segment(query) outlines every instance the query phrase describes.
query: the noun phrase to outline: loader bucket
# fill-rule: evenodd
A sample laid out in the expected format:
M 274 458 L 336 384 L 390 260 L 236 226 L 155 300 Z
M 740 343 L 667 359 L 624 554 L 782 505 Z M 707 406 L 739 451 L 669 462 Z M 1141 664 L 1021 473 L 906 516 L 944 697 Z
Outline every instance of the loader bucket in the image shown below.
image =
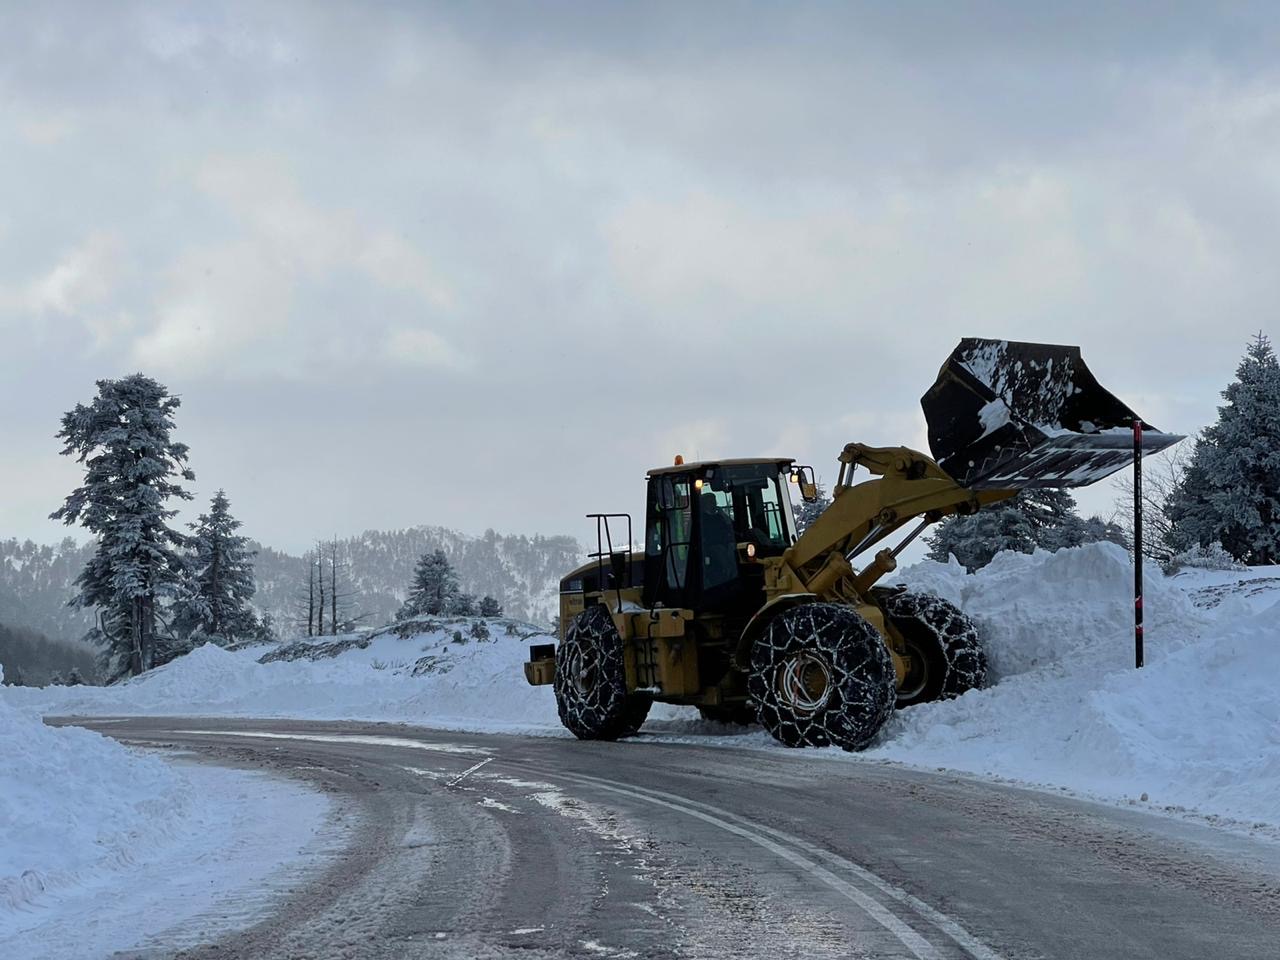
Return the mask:
M 965 338 L 942 367 L 938 379 L 922 399 L 931 451 L 938 464 L 962 485 L 975 489 L 1011 489 L 1084 486 L 1106 477 L 1133 461 L 1133 423 L 1139 416 L 1099 384 L 1084 364 L 1079 347 Z M 1183 438 L 1165 433 L 1143 423 L 1142 446 L 1144 455 L 1165 449 Z

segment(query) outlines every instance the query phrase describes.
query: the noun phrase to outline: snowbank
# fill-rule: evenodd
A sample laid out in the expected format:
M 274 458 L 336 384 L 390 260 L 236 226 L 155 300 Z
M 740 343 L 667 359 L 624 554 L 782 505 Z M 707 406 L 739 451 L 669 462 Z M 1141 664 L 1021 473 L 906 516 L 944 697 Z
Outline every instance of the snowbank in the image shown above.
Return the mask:
M 914 707 L 897 713 L 874 748 L 860 755 L 1071 789 L 1115 802 L 1140 802 L 1280 826 L 1280 701 L 1274 686 L 1280 675 L 1280 567 L 1241 572 L 1197 570 L 1167 578 L 1150 567 L 1146 586 L 1147 668 L 1133 670 L 1131 569 L 1126 552 L 1108 543 L 1051 553 L 1003 554 L 972 576 L 958 566 L 925 562 L 902 572 L 900 581 L 953 600 L 978 622 L 989 646 L 992 685 L 953 701 Z M 315 650 L 313 659 L 260 663 L 262 648 L 231 652 L 207 646 L 138 680 L 109 689 L 67 688 L 22 692 L 28 703 L 52 713 L 119 714 L 143 713 L 384 720 L 469 730 L 567 735 L 558 724 L 551 690 L 526 686 L 520 666 L 536 636 L 508 635 L 499 621 L 487 642 L 471 639 L 467 622 L 423 625 L 418 633 L 357 636 L 343 651 Z M 686 708 L 656 708 L 645 731 L 657 736 L 780 750 L 762 732 L 744 733 L 694 719 Z M 833 750 L 813 752 L 836 759 L 859 759 Z
M 0 856 L 0 931 L 4 929 L 6 912 L 29 908 L 47 894 L 73 887 L 133 863 L 140 851 L 177 834 L 193 802 L 189 782 L 159 759 L 134 751 L 98 734 L 82 729 L 46 727 L 36 712 L 15 707 L 9 694 L 22 689 L 6 687 L 0 695 Z
M 209 644 L 143 676 L 113 687 L 54 687 L 21 691 L 28 702 L 51 714 L 106 715 L 202 715 L 339 720 L 352 719 L 429 724 L 436 727 L 494 732 L 562 733 L 550 689 L 529 687 L 522 676 L 529 643 L 553 642 L 530 625 L 500 619 L 460 618 L 424 622 L 420 632 L 404 631 L 300 641 L 282 649 L 298 659 L 259 662 L 265 656 L 278 655 L 261 646 L 231 652 Z M 470 635 L 475 623 L 484 623 L 490 635 L 486 641 Z M 300 652 L 309 647 L 314 660 Z
M 953 600 L 978 622 L 989 647 L 994 685 L 949 702 L 924 705 L 900 712 L 890 723 L 880 744 L 865 755 L 1070 788 L 1112 800 L 1130 800 L 1280 825 L 1280 636 L 1280 580 L 1275 569 L 1241 572 L 1191 571 L 1169 579 L 1150 569 L 1145 582 L 1146 667 L 1133 669 L 1132 569 L 1126 552 L 1112 544 L 1028 556 L 1006 553 L 972 576 L 957 566 L 926 562 L 906 570 L 902 581 Z
M 208 910 L 213 898 L 245 885 L 268 883 L 283 864 L 298 861 L 329 814 L 328 800 L 315 791 L 243 771 L 179 768 L 156 754 L 131 748 L 87 729 L 46 727 L 27 687 L 0 687 L 0 957 L 92 957 L 132 947 L 140 937 Z

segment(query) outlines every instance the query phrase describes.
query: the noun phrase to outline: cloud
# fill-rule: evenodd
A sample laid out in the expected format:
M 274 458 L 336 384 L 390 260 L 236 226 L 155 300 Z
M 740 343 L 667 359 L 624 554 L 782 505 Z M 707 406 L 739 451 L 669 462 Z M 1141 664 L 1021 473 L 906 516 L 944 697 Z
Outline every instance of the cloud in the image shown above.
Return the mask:
M 148 369 L 192 375 L 218 371 L 296 376 L 300 355 L 277 341 L 290 327 L 294 296 L 294 279 L 261 243 L 243 242 L 196 248 L 180 255 L 168 270 L 168 277 L 153 326 L 134 341 L 131 353 L 135 362 Z M 274 341 L 276 349 L 264 349 L 264 344 Z
M 480 5 L 349 6 L 214 0 L 199 7 L 27 5 L 0 31 L 0 181 L 13 185 L 0 212 L 0 410 L 22 410 L 4 428 L 44 450 L 57 419 L 97 378 L 144 367 L 183 393 L 182 427 L 201 473 L 238 490 L 254 534 L 282 543 L 310 539 L 320 502 L 331 532 L 455 517 L 460 525 L 577 531 L 585 508 L 637 509 L 640 472 L 673 456 L 786 455 L 812 463 L 829 482 L 844 442 L 924 444 L 918 399 L 959 336 L 991 334 L 1080 344 L 1097 376 L 1167 429 L 1192 430 L 1208 421 L 1249 333 L 1268 323 L 1280 285 L 1270 260 L 1280 241 L 1280 76 L 1270 44 L 1278 14 L 1260 6 L 1208 28 L 1210 15 L 1176 4 L 1159 18 L 1119 8 L 1052 17 L 1035 8 L 921 13 L 908 5 L 777 5 L 732 19 L 707 4 L 651 8 L 589 4 L 492 11 Z M 529 470 L 514 494 L 501 465 L 513 456 L 526 463 L 582 463 L 582 471 Z M 475 464 L 473 485 L 437 480 L 441 455 Z M 263 470 L 291 492 L 305 463 L 309 497 L 266 493 Z M 369 474 L 368 456 L 395 449 L 397 469 Z M 0 503 L 0 534 L 32 529 Z
M 368 235 L 362 243 L 362 248 L 355 259 L 355 265 L 370 278 L 388 288 L 407 291 L 416 295 L 424 304 L 442 311 L 448 311 L 457 305 L 455 293 L 429 258 L 402 238 L 392 233 L 383 232 Z
M 52 313 L 70 317 L 79 315 L 84 309 L 103 303 L 112 293 L 120 271 L 122 244 L 119 236 L 105 232 L 94 232 L 78 245 L 64 254 L 55 265 L 28 285 L 23 298 L 25 307 L 35 313 Z
M 28 116 L 19 121 L 17 125 L 18 135 L 25 143 L 36 146 L 48 146 L 57 144 L 71 137 L 75 131 L 75 123 L 65 114 L 58 115 Z
M 394 362 L 416 367 L 458 370 L 469 370 L 473 364 L 438 334 L 428 329 L 396 328 L 388 331 L 383 343 L 383 356 Z
M 202 164 L 195 180 L 216 213 L 228 218 L 237 240 L 187 249 L 171 264 L 151 329 L 138 338 L 132 350 L 137 363 L 192 375 L 223 373 L 298 376 L 365 358 L 465 370 L 469 364 L 441 335 L 425 328 L 421 319 L 410 328 L 392 318 L 381 320 L 366 306 L 355 316 L 336 315 L 319 292 L 338 281 L 363 283 L 366 305 L 387 293 L 404 294 L 416 305 L 413 309 L 439 319 L 456 305 L 456 297 L 428 256 L 396 233 L 368 224 L 359 216 L 308 201 L 288 164 L 275 156 L 220 156 Z M 369 350 L 367 343 L 382 337 L 384 349 Z M 304 316 L 304 304 L 315 312 Z

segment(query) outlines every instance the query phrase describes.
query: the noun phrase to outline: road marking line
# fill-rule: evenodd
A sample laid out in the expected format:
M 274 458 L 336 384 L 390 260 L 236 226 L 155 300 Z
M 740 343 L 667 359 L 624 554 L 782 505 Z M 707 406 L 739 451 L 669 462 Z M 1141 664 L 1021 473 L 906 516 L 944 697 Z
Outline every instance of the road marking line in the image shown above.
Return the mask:
M 446 783 L 447 787 L 454 787 L 461 783 L 465 778 L 493 760 L 493 756 L 489 756 L 468 768 L 451 780 Z
M 700 806 L 732 820 L 748 825 L 798 847 L 810 854 L 836 866 L 847 870 L 887 895 L 909 907 L 940 928 L 959 946 L 971 954 L 977 960 L 1005 960 L 1001 956 L 965 929 L 953 918 L 869 870 L 839 855 L 823 849 L 802 839 L 762 824 L 756 824 L 728 811 L 693 800 L 650 788 L 637 788 L 656 795 L 668 797 L 693 806 Z
M 557 774 L 563 778 L 597 786 L 674 809 L 730 830 L 762 846 L 766 845 L 752 835 L 755 830 L 798 848 L 839 868 L 846 870 L 891 898 L 908 907 L 936 926 L 952 941 L 976 960 L 1005 960 L 1001 956 L 964 928 L 958 921 L 869 870 L 851 861 L 777 829 L 753 822 L 717 807 L 652 788 L 636 788 L 586 775 Z M 870 899 L 882 910 L 886 909 L 878 901 L 837 877 L 833 877 L 838 883 L 848 886 L 860 896 Z M 890 917 L 914 936 L 920 936 L 890 912 Z M 825 869 L 814 863 L 817 871 L 809 870 L 826 882 Z M 935 951 L 934 946 L 921 938 L 928 950 Z M 780 853 L 786 859 L 797 862 L 786 853 Z M 700 813 L 697 806 L 712 813 Z M 777 853 L 770 845 L 765 847 Z M 736 828 L 733 821 L 742 826 Z M 889 928 L 897 937 L 896 930 Z M 880 917 L 872 914 L 879 921 Z
M 806 871 L 856 904 L 891 934 L 920 960 L 943 960 L 937 948 L 873 897 L 819 864 L 750 829 L 682 804 L 668 801 L 609 781 L 559 774 L 566 779 L 588 782 L 600 788 L 674 810 L 703 821 L 756 844 Z
M 258 731 L 204 730 L 174 730 L 173 734 L 241 737 L 322 742 L 343 744 L 347 743 L 380 746 L 400 747 L 456 754 L 488 754 L 488 750 L 474 746 L 424 741 L 407 738 L 369 735 L 334 735 L 278 733 Z

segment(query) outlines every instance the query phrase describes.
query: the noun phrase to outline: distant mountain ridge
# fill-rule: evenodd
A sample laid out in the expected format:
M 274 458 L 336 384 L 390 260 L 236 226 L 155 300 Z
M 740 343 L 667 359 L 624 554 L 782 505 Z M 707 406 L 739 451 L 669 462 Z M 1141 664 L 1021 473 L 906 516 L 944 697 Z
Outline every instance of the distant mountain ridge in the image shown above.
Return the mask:
M 426 551 L 443 550 L 456 570 L 462 589 L 477 596 L 492 595 L 502 603 L 506 616 L 545 624 L 556 614 L 559 577 L 582 561 L 583 549 L 573 537 L 506 535 L 490 530 L 477 537 L 439 526 L 419 526 L 395 531 L 369 531 L 336 541 L 339 559 L 349 572 L 352 611 L 368 615 L 362 622 L 375 627 L 391 620 L 402 602 L 417 559 Z M 53 547 L 14 539 L 0 540 L 0 624 L 31 629 L 55 638 L 77 639 L 93 625 L 92 613 L 65 605 L 75 591 L 74 582 L 95 547 L 66 538 Z M 295 635 L 300 605 L 304 621 L 308 560 L 255 542 L 257 593 L 253 602 L 261 614 L 270 614 L 282 636 Z
M 457 572 L 462 589 L 479 597 L 490 594 L 502 604 L 505 616 L 546 624 L 558 611 L 558 583 L 563 574 L 581 562 L 582 546 L 570 536 L 505 535 L 489 530 L 477 537 L 439 526 L 420 526 L 395 531 L 370 531 L 337 541 L 339 560 L 346 565 L 353 593 L 352 609 L 369 615 L 363 623 L 376 626 L 390 621 L 403 601 L 417 560 L 424 553 L 442 549 Z M 258 590 L 254 604 L 283 627 L 296 619 L 307 581 L 307 560 L 254 543 L 258 553 L 255 569 Z

